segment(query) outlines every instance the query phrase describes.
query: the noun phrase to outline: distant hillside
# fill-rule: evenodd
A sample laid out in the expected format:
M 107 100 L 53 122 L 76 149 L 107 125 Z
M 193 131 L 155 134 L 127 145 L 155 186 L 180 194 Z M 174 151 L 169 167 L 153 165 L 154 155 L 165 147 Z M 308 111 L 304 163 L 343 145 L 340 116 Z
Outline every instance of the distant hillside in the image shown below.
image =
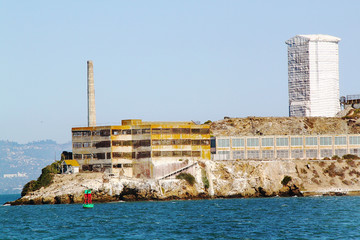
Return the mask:
M 21 144 L 14 142 L 4 141 L 0 141 L 0 193 L 20 193 L 23 185 L 29 181 L 38 178 L 41 173 L 41 169 L 52 162 L 56 159 L 59 160 L 62 151 L 71 151 L 71 142 L 64 144 L 58 144 L 54 141 L 50 140 L 46 140 L 42 141 L 32 142 L 25 144 Z

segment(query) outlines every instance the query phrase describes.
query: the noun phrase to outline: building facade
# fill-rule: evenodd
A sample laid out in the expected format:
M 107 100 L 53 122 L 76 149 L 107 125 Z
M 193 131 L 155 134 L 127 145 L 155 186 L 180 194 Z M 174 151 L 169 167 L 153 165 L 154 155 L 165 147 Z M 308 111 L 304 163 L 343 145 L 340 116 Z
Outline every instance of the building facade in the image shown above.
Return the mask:
M 272 160 L 281 159 L 317 159 L 330 158 L 335 155 L 341 157 L 346 154 L 351 154 L 360 155 L 360 134 L 355 135 L 287 135 L 265 136 L 258 137 L 254 136 L 245 137 L 239 137 L 219 136 L 211 139 L 212 151 L 212 160 L 258 159 L 268 159 Z
M 116 126 L 103 126 L 72 128 L 73 158 L 79 162 L 81 171 L 94 171 L 114 173 L 130 177 L 145 178 L 160 178 L 170 173 L 190 165 L 199 160 L 207 160 L 211 158 L 210 151 L 210 131 L 208 125 L 198 125 L 191 122 L 143 122 L 137 118 L 130 120 L 123 120 L 122 125 Z
M 339 67 L 338 44 L 340 38 L 327 35 L 316 35 L 298 35 L 284 42 L 288 45 L 288 80 L 289 102 L 289 117 L 308 116 L 313 116 L 334 117 L 340 111 L 339 90 Z

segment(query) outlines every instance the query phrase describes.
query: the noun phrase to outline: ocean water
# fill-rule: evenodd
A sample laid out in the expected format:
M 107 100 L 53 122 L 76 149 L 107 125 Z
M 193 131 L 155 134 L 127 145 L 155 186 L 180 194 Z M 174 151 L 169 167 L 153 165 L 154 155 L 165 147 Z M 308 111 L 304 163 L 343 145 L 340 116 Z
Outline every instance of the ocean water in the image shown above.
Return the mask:
M 0 239 L 360 239 L 360 197 L 309 197 L 307 198 L 274 198 L 240 199 L 192 200 L 158 202 L 154 201 L 142 202 L 124 202 L 96 204 L 93 209 L 83 209 L 81 204 L 65 205 L 9 206 L 0 206 Z M 17 195 L 0 195 L 0 203 L 16 199 Z

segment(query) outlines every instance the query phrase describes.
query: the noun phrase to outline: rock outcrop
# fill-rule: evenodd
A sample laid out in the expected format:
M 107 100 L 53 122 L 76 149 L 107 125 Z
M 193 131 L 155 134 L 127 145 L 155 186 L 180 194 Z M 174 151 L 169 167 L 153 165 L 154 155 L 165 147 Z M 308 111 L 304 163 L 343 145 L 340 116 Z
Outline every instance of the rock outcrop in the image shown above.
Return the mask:
M 218 121 L 212 123 L 210 128 L 213 135 L 218 136 L 224 135 L 227 136 L 250 136 L 273 135 L 306 135 L 329 134 L 358 134 L 360 131 L 360 122 L 359 109 L 350 109 L 345 116 L 341 118 L 321 117 L 258 117 L 236 118 L 230 118 Z
M 359 195 L 360 191 L 360 160 L 298 160 L 276 161 L 243 161 L 201 161 L 195 166 L 194 175 L 196 181 L 192 186 L 184 180 L 176 179 L 155 180 L 135 179 L 128 179 L 101 173 L 87 173 L 56 175 L 51 185 L 31 193 L 11 203 L 12 205 L 29 204 L 47 204 L 82 203 L 84 189 L 93 189 L 93 202 L 129 201 L 146 200 L 196 199 L 205 198 L 257 197 L 288 196 L 331 195 Z M 290 181 L 285 185 L 281 184 L 286 175 Z

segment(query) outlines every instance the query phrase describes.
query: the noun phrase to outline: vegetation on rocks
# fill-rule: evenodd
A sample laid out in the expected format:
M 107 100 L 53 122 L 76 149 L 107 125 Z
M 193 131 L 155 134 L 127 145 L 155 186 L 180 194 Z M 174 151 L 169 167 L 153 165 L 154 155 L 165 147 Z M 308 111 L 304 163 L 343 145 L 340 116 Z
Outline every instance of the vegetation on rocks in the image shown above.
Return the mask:
M 203 168 L 201 172 L 202 176 L 202 181 L 204 185 L 204 188 L 207 189 L 209 188 L 210 184 L 208 179 L 206 175 L 206 173 L 204 169 Z
M 42 173 L 41 174 L 37 180 L 33 180 L 27 183 L 23 188 L 21 194 L 21 196 L 25 196 L 27 193 L 35 191 L 41 188 L 41 187 L 45 187 L 49 186 L 52 182 L 54 175 L 60 173 L 60 160 L 49 165 L 42 169 Z
M 283 180 L 281 182 L 282 185 L 285 186 L 293 179 L 291 177 L 286 175 L 287 176 L 284 176 Z
M 193 186 L 195 182 L 195 179 L 193 175 L 188 173 L 181 173 L 175 177 L 178 179 L 183 179 L 187 181 L 191 186 Z
M 360 158 L 356 155 L 350 154 L 345 154 L 347 155 L 343 155 L 343 159 L 358 159 Z

